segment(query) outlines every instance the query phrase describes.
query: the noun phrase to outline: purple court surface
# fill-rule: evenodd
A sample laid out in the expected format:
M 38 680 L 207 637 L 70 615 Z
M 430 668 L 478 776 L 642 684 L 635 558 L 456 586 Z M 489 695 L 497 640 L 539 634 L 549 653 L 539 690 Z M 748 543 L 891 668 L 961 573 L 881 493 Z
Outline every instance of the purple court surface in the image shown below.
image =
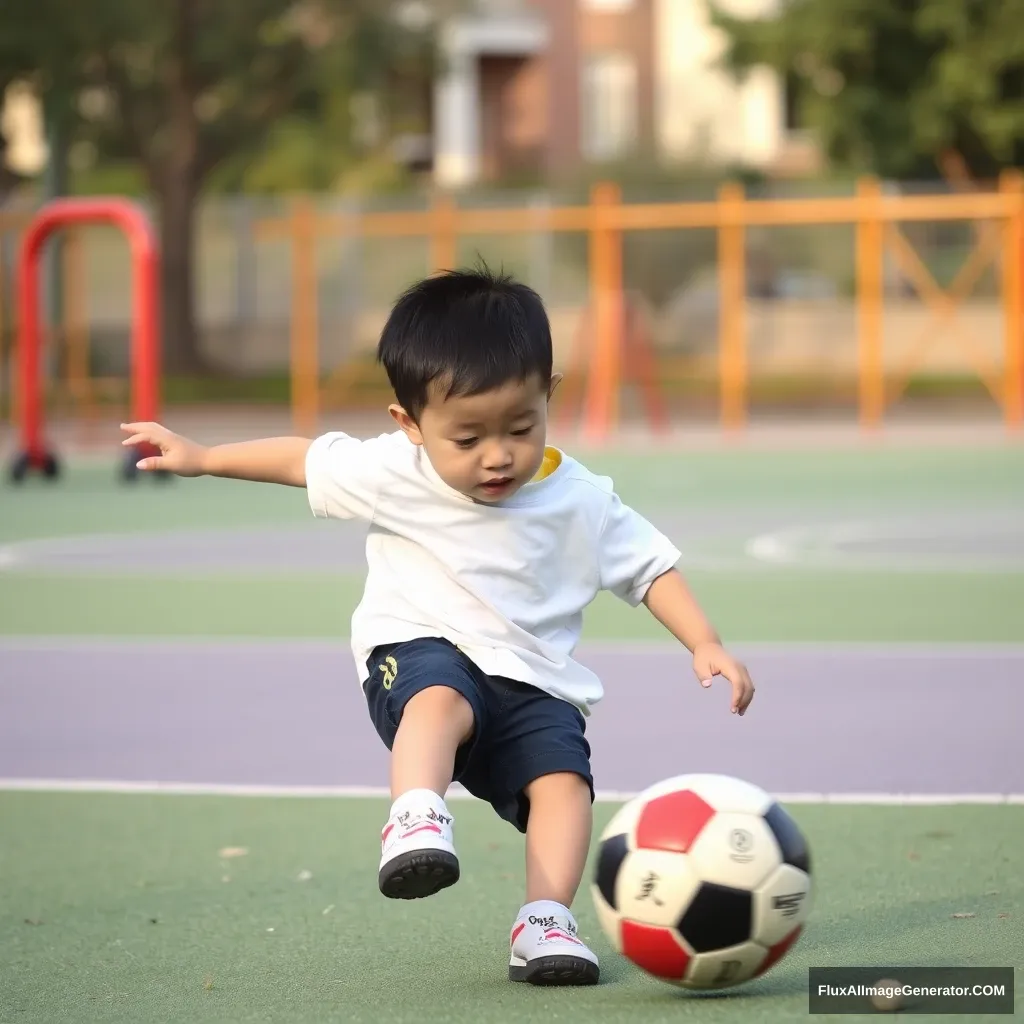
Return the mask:
M 630 793 L 665 777 L 686 772 L 721 772 L 749 779 L 778 794 L 1019 794 L 1024 791 L 1020 730 L 1024 717 L 1024 647 L 740 646 L 759 690 L 746 717 L 731 716 L 725 682 L 706 692 L 695 682 L 686 652 L 667 645 L 582 645 L 578 656 L 602 675 L 607 693 L 587 723 L 597 788 Z M 368 721 L 347 643 L 108 642 L 64 640 L 0 642 L 0 777 L 9 784 L 32 779 L 300 787 L 383 786 L 387 784 L 386 753 Z

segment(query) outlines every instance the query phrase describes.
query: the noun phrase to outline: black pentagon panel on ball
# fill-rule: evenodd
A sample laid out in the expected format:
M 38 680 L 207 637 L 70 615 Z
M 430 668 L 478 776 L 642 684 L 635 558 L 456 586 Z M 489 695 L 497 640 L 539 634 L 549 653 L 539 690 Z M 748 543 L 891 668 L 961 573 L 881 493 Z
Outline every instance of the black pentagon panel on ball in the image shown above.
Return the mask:
M 805 837 L 790 815 L 778 803 L 774 803 L 764 815 L 764 819 L 777 841 L 784 862 L 810 875 L 811 871 L 809 850 Z
M 753 901 L 751 892 L 713 883 L 704 882 L 700 887 L 678 924 L 678 931 L 696 953 L 704 953 L 731 947 L 749 940 L 752 932 Z
M 628 853 L 627 837 L 624 833 L 607 838 L 601 845 L 596 868 L 596 884 L 601 894 L 609 906 L 617 910 L 616 899 L 616 881 L 621 865 Z

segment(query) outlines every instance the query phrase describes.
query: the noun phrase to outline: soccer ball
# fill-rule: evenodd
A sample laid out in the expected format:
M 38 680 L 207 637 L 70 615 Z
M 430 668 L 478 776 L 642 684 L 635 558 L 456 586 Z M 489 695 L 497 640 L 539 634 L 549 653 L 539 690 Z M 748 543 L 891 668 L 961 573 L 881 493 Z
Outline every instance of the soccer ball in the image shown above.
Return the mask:
M 811 900 L 810 854 L 804 835 L 787 812 L 769 794 L 747 782 L 723 775 L 686 774 L 655 784 L 624 805 L 601 833 L 591 892 L 602 928 L 616 950 L 650 975 L 671 984 L 693 990 L 723 989 L 760 976 L 784 957 L 798 939 L 808 917 Z

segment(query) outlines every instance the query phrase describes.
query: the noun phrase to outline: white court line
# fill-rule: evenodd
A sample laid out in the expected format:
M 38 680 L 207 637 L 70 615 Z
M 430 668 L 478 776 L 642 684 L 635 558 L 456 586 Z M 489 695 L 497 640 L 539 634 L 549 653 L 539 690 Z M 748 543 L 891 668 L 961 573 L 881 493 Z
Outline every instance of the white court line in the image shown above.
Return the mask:
M 957 526 L 971 515 L 968 510 L 963 518 L 954 520 L 954 529 L 934 524 L 908 523 L 901 519 L 881 520 L 862 520 L 799 525 L 763 533 L 749 539 L 744 546 L 744 554 L 755 562 L 768 566 L 813 570 L 912 573 L 970 572 L 987 574 L 1018 573 L 1024 570 L 1024 561 L 1019 556 L 961 557 L 933 553 L 917 556 L 897 553 L 851 554 L 843 551 L 843 545 L 853 542 L 889 541 L 898 544 L 902 541 L 924 539 L 940 541 L 965 535 L 965 531 Z M 1010 524 L 1009 536 L 1014 539 L 1022 535 L 1017 519 L 1001 518 L 997 528 L 1006 533 L 1006 523 Z M 989 523 L 983 529 L 990 531 L 993 526 Z
M 0 791 L 17 792 L 119 794 L 254 797 L 388 799 L 389 791 L 386 787 L 364 786 L 302 786 L 167 782 L 153 781 L 135 782 L 115 780 L 0 778 Z M 779 793 L 771 795 L 781 803 L 814 805 L 907 806 L 973 805 L 1024 805 L 1024 793 L 941 794 L 839 793 Z M 597 790 L 596 801 L 603 803 L 621 803 L 638 796 L 638 791 Z M 445 799 L 472 799 L 471 795 L 456 783 Z

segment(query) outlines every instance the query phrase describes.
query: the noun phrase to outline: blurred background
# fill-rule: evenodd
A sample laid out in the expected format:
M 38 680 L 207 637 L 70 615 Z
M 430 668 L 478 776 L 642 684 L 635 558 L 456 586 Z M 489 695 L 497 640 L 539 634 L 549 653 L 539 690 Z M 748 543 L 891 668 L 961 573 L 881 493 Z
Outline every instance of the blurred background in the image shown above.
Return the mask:
M 278 417 L 310 432 L 340 417 L 379 413 L 389 393 L 371 355 L 388 306 L 407 283 L 438 268 L 484 259 L 519 274 L 539 290 L 550 307 L 558 368 L 567 375 L 558 425 L 603 437 L 628 424 L 666 429 L 736 427 L 771 416 L 810 426 L 824 418 L 867 427 L 900 417 L 1019 424 L 1024 414 L 1023 209 L 1019 169 L 1024 158 L 1024 0 L 972 5 L 961 0 L 336 0 L 171 0 L 142 6 L 117 0 L 0 0 L 0 409 L 6 449 L 17 421 L 18 259 L 27 225 L 55 197 L 115 196 L 143 209 L 159 242 L 163 406 L 184 415 Z M 128 412 L 133 295 L 130 247 L 115 227 L 86 225 L 54 233 L 41 261 L 46 422 L 70 445 L 110 445 L 110 425 Z
M 682 771 L 735 773 L 796 804 L 816 857 L 814 927 L 758 991 L 757 1019 L 773 1024 L 807 1013 L 806 967 L 824 963 L 1019 963 L 1024 943 L 1024 761 L 1019 754 L 1024 688 L 1024 0 L 0 0 L 0 850 L 0 1021 L 359 1021 L 461 1021 L 537 1019 L 487 988 L 510 908 L 518 906 L 522 845 L 484 806 L 459 805 L 467 872 L 435 932 L 410 930 L 406 908 L 381 906 L 373 869 L 388 805 L 386 751 L 369 729 L 346 634 L 365 581 L 365 524 L 314 521 L 303 492 L 220 480 L 131 480 L 118 423 L 139 411 L 205 443 L 343 428 L 363 437 L 390 428 L 387 381 L 372 356 L 391 303 L 417 277 L 481 258 L 534 284 L 549 308 L 559 371 L 552 434 L 677 542 L 688 579 L 716 627 L 750 667 L 759 695 L 740 727 L 717 691 L 697 697 L 684 653 L 654 618 L 602 593 L 588 610 L 579 656 L 606 681 L 607 701 L 588 723 L 599 790 L 620 795 Z M 594 1022 L 682 1020 L 688 1009 L 612 957 L 586 898 L 576 903 L 611 980 L 588 1007 Z M 67 458 L 61 481 L 13 487 L 28 452 L 46 476 Z M 343 802 L 278 798 L 359 792 Z

